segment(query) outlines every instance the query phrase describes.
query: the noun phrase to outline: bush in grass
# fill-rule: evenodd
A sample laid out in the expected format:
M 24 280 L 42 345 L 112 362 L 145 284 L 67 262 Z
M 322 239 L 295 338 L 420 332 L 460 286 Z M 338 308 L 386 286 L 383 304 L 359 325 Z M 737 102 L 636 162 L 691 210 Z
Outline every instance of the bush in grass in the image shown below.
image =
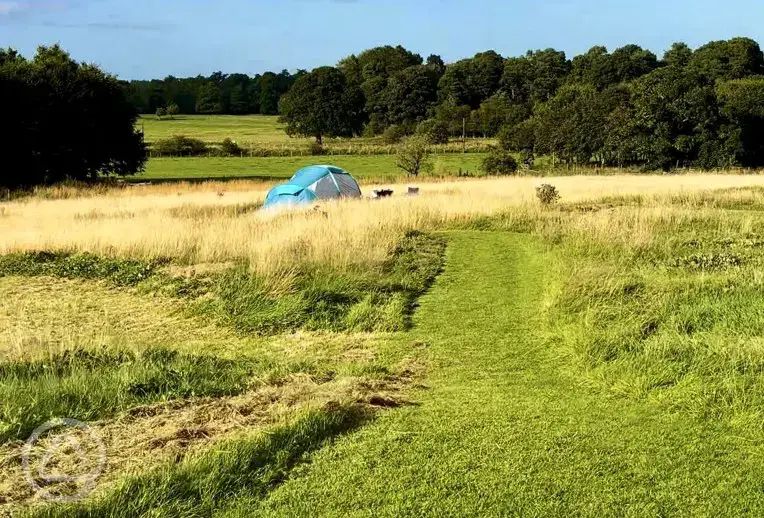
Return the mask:
M 549 184 L 543 184 L 535 188 L 537 197 L 543 205 L 551 205 L 557 202 L 561 198 L 557 190 L 553 185 Z
M 229 156 L 240 156 L 243 152 L 243 150 L 236 142 L 229 138 L 225 138 L 220 145 L 221 154 Z
M 153 145 L 153 151 L 160 154 L 164 154 L 176 156 L 196 156 L 204 154 L 208 151 L 207 145 L 203 140 L 179 135 L 164 139 L 157 140 Z
M 449 129 L 447 123 L 434 119 L 430 119 L 422 122 L 417 126 L 416 134 L 425 138 L 429 144 L 447 144 L 449 141 Z
M 401 142 L 406 135 L 405 128 L 399 125 L 391 125 L 383 132 L 382 138 L 385 144 L 396 144 Z
M 482 168 L 485 173 L 491 175 L 510 175 L 516 173 L 518 166 L 517 162 L 510 152 L 501 149 L 494 149 L 483 161 Z
M 367 138 L 375 137 L 383 134 L 385 130 L 385 125 L 378 114 L 371 114 L 369 121 L 364 128 L 363 132 L 363 136 Z
M 398 148 L 397 163 L 398 168 L 410 175 L 415 177 L 422 173 L 426 173 L 432 171 L 432 163 L 427 142 L 423 137 L 416 135 L 406 139 Z
M 535 155 L 533 151 L 529 149 L 522 149 L 520 152 L 520 159 L 522 164 L 524 168 L 529 169 L 533 169 L 534 164 L 535 160 Z

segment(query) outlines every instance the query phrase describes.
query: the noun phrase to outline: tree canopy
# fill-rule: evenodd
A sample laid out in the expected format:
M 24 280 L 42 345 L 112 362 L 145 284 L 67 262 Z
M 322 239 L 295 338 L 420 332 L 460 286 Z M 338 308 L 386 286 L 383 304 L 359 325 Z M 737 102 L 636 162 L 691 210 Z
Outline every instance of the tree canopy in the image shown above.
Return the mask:
M 314 136 L 319 142 L 326 136 L 378 135 L 387 140 L 417 133 L 439 143 L 465 132 L 470 136 L 499 137 L 503 148 L 532 157 L 546 152 L 567 163 L 671 168 L 681 164 L 701 167 L 764 166 L 764 145 L 759 143 L 764 124 L 764 56 L 758 43 L 746 37 L 708 43 L 694 50 L 682 42 L 675 43 L 659 58 L 652 52 L 632 43 L 611 51 L 601 45 L 569 60 L 565 53 L 552 48 L 528 51 L 522 56 L 504 57 L 491 49 L 448 64 L 435 53 L 426 58 L 399 45 L 378 46 L 344 58 L 334 67 L 321 67 L 313 71 L 269 72 L 253 75 L 216 73 L 183 79 L 169 76 L 163 80 L 120 82 L 124 101 L 121 110 L 146 113 L 281 114 L 290 134 Z M 0 58 L 6 79 L 1 86 L 13 100 L 12 112 L 40 113 L 46 103 L 29 100 L 54 96 L 29 78 L 54 74 L 93 75 L 92 68 L 60 57 L 54 49 L 27 61 L 12 51 L 3 51 Z M 118 163 L 102 170 L 126 171 L 132 168 Z
M 0 50 L 0 94 L 9 101 L 3 115 L 3 122 L 9 129 L 3 142 L 6 157 L 23 157 L 18 167 L 4 167 L 0 169 L 0 185 L 11 188 L 53 183 L 68 179 L 84 180 L 96 178 L 100 175 L 130 175 L 142 170 L 146 157 L 142 134 L 135 129 L 136 110 L 126 97 L 119 82 L 95 66 L 76 62 L 58 46 L 38 48 L 36 55 L 29 61 L 12 50 Z
M 300 77 L 289 92 L 280 100 L 280 110 L 283 120 L 287 125 L 286 132 L 291 135 L 312 136 L 320 145 L 324 136 L 333 137 L 348 137 L 360 134 L 363 126 L 363 94 L 358 86 L 349 82 L 343 72 L 334 67 L 322 67 Z

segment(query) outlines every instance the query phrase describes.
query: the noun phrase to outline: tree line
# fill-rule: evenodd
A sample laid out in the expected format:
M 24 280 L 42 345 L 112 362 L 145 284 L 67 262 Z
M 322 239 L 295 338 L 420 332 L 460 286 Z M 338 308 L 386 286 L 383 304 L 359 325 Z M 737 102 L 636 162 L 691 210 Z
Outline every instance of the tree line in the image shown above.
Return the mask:
M 126 96 L 135 107 L 139 113 L 148 114 L 162 113 L 169 108 L 173 113 L 188 114 L 227 114 L 236 115 L 253 114 L 274 115 L 278 114 L 278 102 L 300 76 L 307 72 L 301 70 L 292 75 L 284 69 L 281 73 L 268 72 L 250 77 L 245 74 L 225 74 L 217 71 L 208 77 L 202 76 L 187 78 L 178 78 L 169 76 L 162 80 L 141 80 L 125 81 L 121 83 Z
M 280 112 L 290 134 L 312 136 L 316 138 L 384 135 L 393 138 L 418 132 L 435 141 L 461 135 L 497 137 L 503 149 L 521 154 L 528 164 L 539 154 L 550 155 L 564 164 L 638 165 L 653 169 L 668 169 L 679 166 L 717 168 L 738 165 L 753 167 L 764 165 L 764 141 L 760 136 L 764 127 L 764 55 L 756 42 L 746 37 L 714 42 L 693 50 L 684 43 L 675 43 L 660 59 L 652 52 L 632 44 L 610 51 L 599 45 L 569 61 L 564 52 L 551 49 L 528 52 L 525 56 L 506 58 L 492 50 L 446 65 L 440 57 L 433 54 L 426 59 L 399 46 L 378 47 L 344 59 L 335 67 L 322 67 L 299 76 L 280 102 Z
M 181 113 L 280 113 L 289 134 L 314 136 L 320 145 L 324 137 L 381 136 L 392 141 L 416 133 L 433 144 L 464 134 L 497 138 L 503 153 L 494 164 L 510 163 L 508 153 L 519 153 L 526 165 L 542 154 L 568 164 L 593 164 L 668 169 L 680 166 L 719 168 L 732 166 L 761 167 L 764 163 L 764 57 L 758 43 L 747 38 L 711 42 L 695 50 L 682 43 L 675 44 L 661 57 L 634 44 L 610 51 L 600 46 L 570 60 L 564 52 L 551 49 L 531 51 L 521 57 L 504 57 L 492 50 L 446 65 L 437 54 L 425 58 L 402 47 L 382 46 L 345 58 L 333 67 L 321 67 L 311 71 L 268 73 L 251 78 L 241 74 L 142 82 L 122 82 L 95 66 L 76 62 L 58 46 L 41 47 L 30 60 L 9 49 L 0 51 L 0 94 L 11 101 L 2 114 L 8 132 L 1 145 L 8 156 L 24 156 L 22 165 L 0 168 L 0 186 L 17 187 L 140 172 L 147 158 L 142 134 L 134 128 L 138 112 L 172 107 Z

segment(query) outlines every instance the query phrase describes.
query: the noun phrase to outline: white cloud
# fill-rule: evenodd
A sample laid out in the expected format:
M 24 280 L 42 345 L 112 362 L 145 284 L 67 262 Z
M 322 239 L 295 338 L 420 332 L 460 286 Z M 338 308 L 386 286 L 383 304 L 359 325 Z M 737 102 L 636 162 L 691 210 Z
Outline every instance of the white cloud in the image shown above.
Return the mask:
M 19 2 L 7 1 L 0 1 L 0 16 L 4 15 L 8 15 L 14 12 L 20 11 L 24 9 L 26 5 Z

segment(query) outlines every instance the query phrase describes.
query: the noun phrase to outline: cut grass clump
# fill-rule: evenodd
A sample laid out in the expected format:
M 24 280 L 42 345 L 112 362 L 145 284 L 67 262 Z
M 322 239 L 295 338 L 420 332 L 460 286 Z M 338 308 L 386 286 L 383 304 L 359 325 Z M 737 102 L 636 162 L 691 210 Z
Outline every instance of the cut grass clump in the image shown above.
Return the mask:
M 145 280 L 153 274 L 164 262 L 160 261 L 149 262 L 123 259 L 112 259 L 104 258 L 88 253 L 72 254 L 61 252 L 32 252 L 28 253 L 18 253 L 0 256 L 0 276 L 22 275 L 29 276 L 38 276 L 43 275 L 70 278 L 103 279 L 119 286 L 130 286 L 135 285 Z
M 269 491 L 287 479 L 290 471 L 305 455 L 320 448 L 333 438 L 356 428 L 368 420 L 372 414 L 357 406 L 342 406 L 334 404 L 322 410 L 308 411 L 293 422 L 257 435 L 228 440 L 200 454 L 186 459 L 178 464 L 174 463 L 147 475 L 137 476 L 125 480 L 116 489 L 93 501 L 79 504 L 50 506 L 35 511 L 30 515 L 41 517 L 82 517 L 95 516 L 128 517 L 148 515 L 155 516 L 207 516 L 234 500 L 247 501 L 250 505 L 266 496 Z
M 208 355 L 182 354 L 176 351 L 160 348 L 151 348 L 141 352 L 100 350 L 94 351 L 75 350 L 56 355 L 47 360 L 10 362 L 0 363 L 0 441 L 26 437 L 35 427 L 52 418 L 65 417 L 85 421 L 97 419 L 146 403 L 199 396 L 220 396 L 238 394 L 250 387 L 255 375 L 265 373 L 269 367 L 266 363 L 251 359 L 231 360 Z
M 714 255 L 713 253 L 705 255 L 694 254 L 686 257 L 680 257 L 673 260 L 669 265 L 679 268 L 687 268 L 695 270 L 723 270 L 740 267 L 744 264 L 744 260 L 736 254 L 723 252 Z
M 203 219 L 226 218 L 235 218 L 252 213 L 260 209 L 264 203 L 261 202 L 255 202 L 251 203 L 243 203 L 231 205 L 223 205 L 201 206 L 192 204 L 188 204 L 168 209 L 169 214 L 175 218 L 186 219 Z

